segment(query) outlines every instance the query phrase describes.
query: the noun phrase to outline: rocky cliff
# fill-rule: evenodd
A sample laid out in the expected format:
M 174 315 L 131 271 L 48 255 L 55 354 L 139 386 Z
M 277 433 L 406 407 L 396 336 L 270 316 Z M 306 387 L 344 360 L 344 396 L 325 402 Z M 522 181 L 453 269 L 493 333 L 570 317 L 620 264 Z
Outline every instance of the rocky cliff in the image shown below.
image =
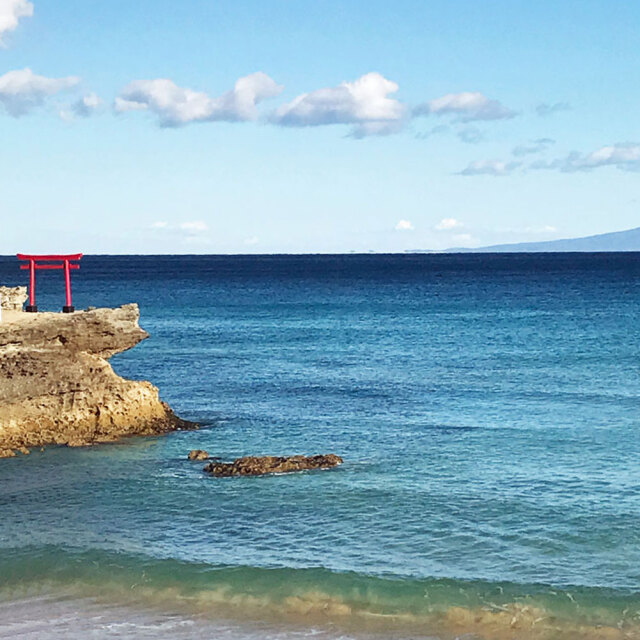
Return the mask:
M 76 446 L 115 440 L 123 436 L 156 434 L 192 425 L 181 420 L 158 398 L 158 390 L 148 382 L 130 381 L 117 376 L 107 361 L 110 356 L 131 348 L 149 335 L 138 326 L 138 306 L 133 304 L 114 309 L 105 308 L 70 314 L 5 312 L 0 327 L 0 457 L 12 456 L 16 450 L 25 452 L 28 448 L 52 443 Z

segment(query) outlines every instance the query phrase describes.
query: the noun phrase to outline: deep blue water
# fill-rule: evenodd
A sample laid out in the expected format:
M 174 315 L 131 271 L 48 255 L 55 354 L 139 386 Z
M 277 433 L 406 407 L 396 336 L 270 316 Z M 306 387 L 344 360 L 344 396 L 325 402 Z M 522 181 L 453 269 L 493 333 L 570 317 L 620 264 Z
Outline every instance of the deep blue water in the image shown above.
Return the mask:
M 138 302 L 149 340 L 111 360 L 119 375 L 152 381 L 179 416 L 201 422 L 202 430 L 81 449 L 52 448 L 0 462 L 0 580 L 9 601 L 36 591 L 48 594 L 79 584 L 90 594 L 112 587 L 114 602 L 123 600 L 119 590 L 143 582 L 157 595 L 170 587 L 201 614 L 203 593 L 225 594 L 215 601 L 251 608 L 259 600 L 274 609 L 293 596 L 349 604 L 353 611 L 438 616 L 449 606 L 508 606 L 517 601 L 595 624 L 635 625 L 640 604 L 640 335 L 640 254 L 85 257 L 72 278 L 76 308 Z M 210 479 L 184 457 L 194 447 L 227 459 L 248 454 L 339 453 L 346 463 L 333 471 L 255 478 Z M 64 299 L 60 272 L 38 273 L 38 304 L 41 309 L 60 309 Z M 0 284 L 25 283 L 14 258 L 0 258 Z

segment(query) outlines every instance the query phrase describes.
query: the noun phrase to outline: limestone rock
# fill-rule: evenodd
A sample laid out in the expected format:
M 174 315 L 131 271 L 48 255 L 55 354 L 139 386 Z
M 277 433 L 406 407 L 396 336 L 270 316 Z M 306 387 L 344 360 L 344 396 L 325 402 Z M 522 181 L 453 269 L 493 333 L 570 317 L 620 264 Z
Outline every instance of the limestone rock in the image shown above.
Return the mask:
M 27 299 L 27 288 L 22 286 L 16 287 L 8 287 L 0 286 L 0 309 L 13 310 L 17 311 L 22 310 L 23 306 Z
M 268 456 L 258 457 L 251 456 L 239 458 L 230 463 L 212 462 L 205 466 L 203 470 L 213 476 L 220 477 L 255 475 L 260 475 L 272 473 L 278 473 L 293 472 L 312 469 L 326 469 L 342 464 L 343 460 L 335 454 L 307 456 L 298 455 L 289 457 Z
M 148 382 L 126 380 L 116 375 L 107 360 L 110 356 L 131 348 L 149 335 L 138 326 L 138 305 L 131 304 L 114 309 L 105 308 L 69 314 L 49 313 L 20 314 L 17 320 L 0 324 L 0 457 L 7 456 L 9 452 L 51 443 L 78 446 L 115 440 L 122 436 L 155 434 L 196 426 L 179 419 L 158 397 L 158 390 Z
M 191 460 L 201 461 L 209 458 L 208 452 L 203 450 L 193 449 L 188 454 L 188 459 Z

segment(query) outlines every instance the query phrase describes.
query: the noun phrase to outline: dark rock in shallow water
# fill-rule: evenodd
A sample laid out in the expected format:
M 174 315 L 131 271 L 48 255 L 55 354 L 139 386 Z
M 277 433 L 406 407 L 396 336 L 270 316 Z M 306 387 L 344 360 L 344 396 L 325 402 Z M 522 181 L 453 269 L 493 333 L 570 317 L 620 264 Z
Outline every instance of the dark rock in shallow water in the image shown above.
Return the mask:
M 208 459 L 210 457 L 207 451 L 201 450 L 191 450 L 187 456 L 189 460 L 193 460 L 200 461 Z
M 293 472 L 312 469 L 326 469 L 342 464 L 343 460 L 339 456 L 332 454 L 327 455 L 303 456 L 299 455 L 287 457 L 268 456 L 258 457 L 250 456 L 237 459 L 230 463 L 213 462 L 206 465 L 202 470 L 216 477 L 221 477 L 255 475 L 260 475 L 272 473 L 278 473 Z

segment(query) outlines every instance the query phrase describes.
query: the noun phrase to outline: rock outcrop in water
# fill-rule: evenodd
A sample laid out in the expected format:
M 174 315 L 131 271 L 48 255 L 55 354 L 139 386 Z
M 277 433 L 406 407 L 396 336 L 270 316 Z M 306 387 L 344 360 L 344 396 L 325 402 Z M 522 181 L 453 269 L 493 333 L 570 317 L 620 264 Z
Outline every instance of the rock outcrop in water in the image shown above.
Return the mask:
M 230 463 L 211 462 L 202 469 L 212 475 L 218 477 L 241 476 L 251 476 L 278 473 L 293 472 L 314 469 L 326 469 L 340 465 L 343 461 L 340 457 L 334 454 L 325 455 L 280 457 L 272 456 L 255 457 L 251 456 L 239 458 Z
M 207 451 L 195 449 L 190 451 L 187 456 L 188 460 L 195 461 L 201 461 L 206 460 L 210 457 Z
M 78 446 L 115 440 L 123 436 L 156 434 L 196 425 L 180 420 L 158 396 L 158 390 L 148 382 L 126 380 L 116 375 L 107 361 L 112 355 L 130 349 L 149 335 L 138 326 L 138 305 L 131 304 L 114 309 L 106 308 L 72 314 L 5 312 L 0 327 L 0 457 L 12 456 L 17 449 L 26 453 L 28 448 L 50 444 Z

